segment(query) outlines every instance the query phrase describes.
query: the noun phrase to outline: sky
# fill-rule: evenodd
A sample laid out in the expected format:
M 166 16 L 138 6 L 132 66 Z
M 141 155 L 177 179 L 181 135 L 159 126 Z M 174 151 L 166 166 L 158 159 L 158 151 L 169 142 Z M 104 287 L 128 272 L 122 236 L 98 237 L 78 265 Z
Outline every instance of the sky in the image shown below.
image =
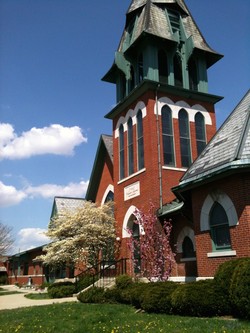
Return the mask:
M 0 222 L 11 227 L 15 241 L 12 251 L 14 253 L 42 245 L 48 241 L 44 234 L 50 218 L 54 196 L 84 197 L 88 184 L 100 135 L 112 133 L 112 122 L 103 117 L 115 106 L 115 86 L 100 80 L 112 65 L 125 24 L 125 15 L 131 0 L 98 0 L 94 1 L 80 0 L 0 0 Z M 218 52 L 225 56 L 208 71 L 209 93 L 225 97 L 216 105 L 217 123 L 218 128 L 232 111 L 249 88 L 250 66 L 250 41 L 249 37 L 250 25 L 250 0 L 186 0 L 186 3 L 208 44 Z

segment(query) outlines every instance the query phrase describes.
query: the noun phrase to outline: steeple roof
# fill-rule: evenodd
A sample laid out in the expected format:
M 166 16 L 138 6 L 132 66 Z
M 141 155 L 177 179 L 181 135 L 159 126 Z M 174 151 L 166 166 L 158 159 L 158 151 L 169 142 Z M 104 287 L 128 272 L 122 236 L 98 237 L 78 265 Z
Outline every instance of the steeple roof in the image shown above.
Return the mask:
M 183 25 L 188 38 L 192 38 L 192 42 L 195 48 L 199 49 L 206 52 L 208 56 L 207 61 L 208 67 L 209 67 L 223 56 L 212 49 L 207 43 L 196 24 L 183 0 L 133 0 L 127 12 L 127 19 L 125 28 L 118 50 L 120 52 L 124 52 L 124 43 L 128 33 L 127 31 L 132 18 L 131 17 L 136 15 L 137 19 L 136 26 L 133 32 L 129 47 L 135 43 L 143 34 L 150 34 L 165 39 L 176 42 L 176 38 L 172 32 L 171 25 L 166 13 L 166 6 L 168 9 L 177 10 L 181 15 Z
M 230 171 L 241 168 L 250 168 L 250 89 L 220 128 L 201 154 L 186 172 L 182 178 L 179 185 L 176 189 L 185 187 L 189 185 L 195 184 L 205 179 L 216 176 L 230 170 Z

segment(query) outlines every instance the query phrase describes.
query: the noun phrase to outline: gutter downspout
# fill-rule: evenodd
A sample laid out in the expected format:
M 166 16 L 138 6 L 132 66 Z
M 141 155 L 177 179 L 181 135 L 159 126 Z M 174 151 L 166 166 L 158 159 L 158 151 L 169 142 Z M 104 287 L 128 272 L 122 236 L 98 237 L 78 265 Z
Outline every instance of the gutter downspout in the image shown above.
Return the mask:
M 163 206 L 163 202 L 162 185 L 162 166 L 161 157 L 160 134 L 159 119 L 158 100 L 158 90 L 160 86 L 160 84 L 158 84 L 155 93 L 156 112 L 156 118 L 157 136 L 157 143 L 158 161 L 158 170 L 159 188 L 159 200 L 160 208 L 161 210 Z

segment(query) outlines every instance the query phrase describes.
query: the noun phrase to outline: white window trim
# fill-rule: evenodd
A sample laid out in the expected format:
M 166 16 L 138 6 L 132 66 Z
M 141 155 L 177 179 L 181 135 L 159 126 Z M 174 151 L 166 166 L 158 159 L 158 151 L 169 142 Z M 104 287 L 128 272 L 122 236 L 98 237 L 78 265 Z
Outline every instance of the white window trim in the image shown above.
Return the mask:
M 234 250 L 230 250 L 226 251 L 219 251 L 211 252 L 207 253 L 207 257 L 210 258 L 221 257 L 236 256 L 236 251 Z
M 109 184 L 106 189 L 102 198 L 101 202 L 101 206 L 104 205 L 106 199 L 109 192 L 113 192 L 114 194 L 114 186 L 110 184 Z
M 146 168 L 144 168 L 140 170 L 127 177 L 122 179 L 117 182 L 117 184 L 120 184 L 140 174 L 146 171 Z
M 209 219 L 211 209 L 215 201 L 217 201 L 224 209 L 227 215 L 229 224 L 229 227 L 239 225 L 237 213 L 236 211 L 233 203 L 227 194 L 222 191 L 218 190 L 217 190 L 207 195 L 207 196 L 204 202 L 201 210 L 200 221 L 200 227 L 201 231 L 206 231 L 210 230 Z

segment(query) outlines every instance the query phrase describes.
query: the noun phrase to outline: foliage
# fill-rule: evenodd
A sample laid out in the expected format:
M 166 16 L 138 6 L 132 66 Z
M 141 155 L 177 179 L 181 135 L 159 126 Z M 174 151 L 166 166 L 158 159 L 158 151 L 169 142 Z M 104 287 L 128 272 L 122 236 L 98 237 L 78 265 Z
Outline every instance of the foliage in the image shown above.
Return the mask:
M 76 292 L 79 292 L 83 290 L 95 282 L 96 279 L 95 278 L 93 275 L 88 274 L 86 275 L 85 275 L 79 278 L 79 279 L 76 283 Z
M 126 305 L 108 304 L 87 304 L 70 302 L 70 303 L 55 304 L 0 311 L 0 320 L 1 324 L 0 329 L 1 333 L 11 333 L 15 332 L 20 333 L 80 333 L 84 332 L 99 333 L 136 333 L 154 333 L 158 332 L 177 333 L 210 333 L 214 332 L 241 333 L 250 331 L 250 321 L 231 320 L 215 318 L 195 318 L 155 314 L 135 313 L 134 308 Z
M 127 229 L 131 236 L 129 245 L 134 263 L 134 265 L 138 265 L 134 256 L 134 248 L 140 248 L 141 265 L 140 269 L 143 276 L 148 278 L 151 281 L 157 280 L 160 281 L 164 281 L 168 279 L 171 273 L 173 262 L 174 264 L 174 256 L 170 244 L 170 236 L 172 228 L 172 225 L 170 221 L 164 221 L 161 225 L 155 213 L 155 209 L 153 205 L 151 205 L 148 213 L 146 214 L 141 211 L 136 210 L 134 214 L 136 217 L 134 223 L 139 225 L 142 232 L 140 239 L 133 237 L 133 230 Z
M 24 296 L 29 299 L 36 300 L 50 299 L 50 297 L 48 293 L 28 293 L 30 294 L 25 294 Z
M 230 298 L 232 303 L 232 307 L 234 314 L 238 317 L 246 319 L 250 319 L 250 296 L 249 298 L 250 292 L 250 258 L 244 258 L 243 260 L 239 261 L 237 266 L 236 266 L 232 277 L 230 289 Z
M 104 288 L 94 287 L 90 287 L 89 289 L 77 295 L 77 298 L 80 302 L 85 303 L 105 303 L 106 299 L 105 298 L 105 293 Z
M 117 288 L 124 289 L 133 284 L 133 280 L 132 277 L 125 274 L 122 275 L 118 276 L 117 276 L 115 281 Z
M 241 259 L 234 259 L 225 262 L 219 266 L 215 274 L 214 279 L 217 290 L 221 292 L 220 293 L 224 299 L 224 307 L 225 313 L 231 314 L 232 310 L 232 305 L 230 299 L 230 289 L 232 276 L 235 269 Z
M 14 241 L 11 234 L 12 230 L 12 228 L 0 222 L 0 257 L 6 255 L 11 248 L 12 245 Z
M 0 278 L 0 285 L 6 285 L 8 282 L 8 278 L 7 274 L 3 274 L 5 275 L 1 275 Z
M 93 203 L 85 201 L 84 207 L 77 208 L 75 211 L 69 210 L 65 210 L 63 214 L 59 215 L 52 219 L 46 235 L 53 241 L 44 248 L 46 254 L 37 258 L 44 260 L 44 263 L 53 266 L 59 266 L 68 263 L 72 263 L 76 264 L 80 262 L 92 265 L 97 263 L 100 252 L 101 250 L 106 256 L 105 260 L 112 256 L 113 244 L 115 237 L 115 230 L 112 203 L 108 203 L 98 207 Z
M 223 301 L 216 291 L 214 280 L 203 280 L 205 281 L 192 282 L 179 285 L 177 289 L 173 293 L 171 299 L 172 301 L 173 313 L 181 315 L 189 316 L 206 317 L 214 316 L 224 314 L 223 307 L 224 306 Z
M 177 283 L 168 281 L 167 282 L 149 283 L 146 288 L 141 297 L 141 305 L 142 309 L 148 312 L 171 314 L 172 313 L 171 296 L 173 292 L 177 289 L 179 285 Z
M 56 298 L 71 297 L 75 292 L 76 291 L 75 284 L 71 282 L 59 282 L 57 283 L 51 284 L 48 288 L 48 294 L 50 298 Z

